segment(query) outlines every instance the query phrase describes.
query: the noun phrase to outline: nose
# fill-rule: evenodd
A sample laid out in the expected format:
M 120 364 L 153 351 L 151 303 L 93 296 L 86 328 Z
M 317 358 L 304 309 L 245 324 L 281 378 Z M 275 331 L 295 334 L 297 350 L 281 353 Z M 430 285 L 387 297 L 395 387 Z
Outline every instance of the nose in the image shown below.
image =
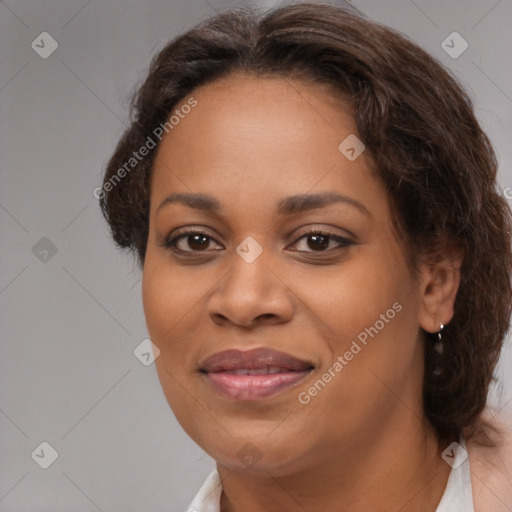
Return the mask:
M 261 324 L 271 325 L 288 322 L 292 318 L 294 311 L 293 293 L 283 278 L 269 263 L 263 254 L 250 264 L 245 261 L 238 254 L 234 253 L 232 266 L 224 278 L 220 280 L 216 289 L 209 299 L 208 309 L 210 317 L 215 324 L 222 325 L 235 324 L 240 327 L 251 328 Z

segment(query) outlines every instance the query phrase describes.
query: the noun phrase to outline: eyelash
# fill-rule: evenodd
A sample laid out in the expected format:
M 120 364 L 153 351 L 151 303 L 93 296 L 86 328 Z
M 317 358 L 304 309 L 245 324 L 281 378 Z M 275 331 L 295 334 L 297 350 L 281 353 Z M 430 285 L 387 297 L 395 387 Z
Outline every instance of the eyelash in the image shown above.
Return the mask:
M 337 247 L 329 249 L 316 251 L 312 250 L 308 251 L 300 251 L 296 250 L 295 252 L 300 252 L 325 254 L 344 249 L 354 244 L 355 243 L 346 238 L 332 234 L 322 229 L 312 227 L 308 229 L 297 238 L 294 243 L 297 243 L 298 241 L 313 235 L 319 235 L 328 238 L 330 243 L 331 239 L 338 243 Z M 177 241 L 183 238 L 185 239 L 190 236 L 199 235 L 211 240 L 218 244 L 218 242 L 205 231 L 189 229 L 191 230 L 186 230 L 174 237 L 166 240 L 163 244 L 163 247 L 186 257 L 206 254 L 210 251 L 197 251 L 193 250 L 185 251 L 175 247 Z

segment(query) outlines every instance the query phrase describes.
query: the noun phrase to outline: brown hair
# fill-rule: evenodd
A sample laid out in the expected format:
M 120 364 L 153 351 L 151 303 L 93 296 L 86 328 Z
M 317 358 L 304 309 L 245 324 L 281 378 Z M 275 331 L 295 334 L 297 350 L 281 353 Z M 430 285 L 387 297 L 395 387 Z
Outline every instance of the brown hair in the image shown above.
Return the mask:
M 373 161 L 376 173 L 387 187 L 397 226 L 413 266 L 420 258 L 431 257 L 451 243 L 457 244 L 464 252 L 459 292 L 456 299 L 454 318 L 443 332 L 444 354 L 439 357 L 425 332 L 424 412 L 441 439 L 457 437 L 464 432 L 470 437 L 486 404 L 487 394 L 510 318 L 512 298 L 511 281 L 511 209 L 496 188 L 497 162 L 489 140 L 474 116 L 472 102 L 455 78 L 431 56 L 398 33 L 339 7 L 303 3 L 278 8 L 262 15 L 248 8 L 231 10 L 205 21 L 166 45 L 152 60 L 147 78 L 132 99 L 132 122 L 122 137 L 106 168 L 100 204 L 116 244 L 136 252 L 139 263 L 143 267 L 148 234 L 150 196 L 149 189 L 155 150 L 142 160 L 114 186 L 105 187 L 139 147 L 143 146 L 156 128 L 163 125 L 175 106 L 199 86 L 236 72 L 300 78 L 331 85 L 353 109 L 360 137 Z

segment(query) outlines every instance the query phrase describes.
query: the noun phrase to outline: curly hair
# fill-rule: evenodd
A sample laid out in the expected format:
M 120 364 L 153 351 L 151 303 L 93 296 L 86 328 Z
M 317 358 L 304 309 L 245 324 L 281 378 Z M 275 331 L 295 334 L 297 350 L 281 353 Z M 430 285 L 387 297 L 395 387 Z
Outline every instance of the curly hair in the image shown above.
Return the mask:
M 487 394 L 510 320 L 512 303 L 511 272 L 511 210 L 497 187 L 497 163 L 493 148 L 474 115 L 472 101 L 451 73 L 431 56 L 396 31 L 366 19 L 363 15 L 330 5 L 300 3 L 274 9 L 263 14 L 248 8 L 232 9 L 207 20 L 171 41 L 152 59 L 147 77 L 132 98 L 130 122 L 106 168 L 99 203 L 116 245 L 136 253 L 139 264 L 143 268 L 148 235 L 151 174 L 156 151 L 150 152 L 127 172 L 126 165 L 137 149 L 145 146 L 159 126 L 164 126 L 173 109 L 198 87 L 234 73 L 291 78 L 332 85 L 342 101 L 351 105 L 361 138 L 372 161 L 375 174 L 387 187 L 396 230 L 404 241 L 411 266 L 433 258 L 449 245 L 457 245 L 464 254 L 454 316 L 443 333 L 445 349 L 441 358 L 434 349 L 428 333 L 424 332 L 425 367 L 423 387 L 424 412 L 440 439 L 474 435 L 487 401 Z

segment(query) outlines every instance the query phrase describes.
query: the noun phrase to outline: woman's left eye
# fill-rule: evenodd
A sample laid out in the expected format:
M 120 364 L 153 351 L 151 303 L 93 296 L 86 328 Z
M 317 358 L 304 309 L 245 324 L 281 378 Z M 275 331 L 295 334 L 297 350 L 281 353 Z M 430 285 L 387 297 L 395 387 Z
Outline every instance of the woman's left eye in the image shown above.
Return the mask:
M 334 249 L 341 249 L 353 244 L 350 240 L 330 233 L 319 231 L 312 231 L 301 236 L 294 244 L 296 244 L 302 240 L 305 239 L 307 247 L 311 248 L 313 250 L 296 250 L 299 252 L 327 252 L 333 249 L 330 243 L 334 242 Z

